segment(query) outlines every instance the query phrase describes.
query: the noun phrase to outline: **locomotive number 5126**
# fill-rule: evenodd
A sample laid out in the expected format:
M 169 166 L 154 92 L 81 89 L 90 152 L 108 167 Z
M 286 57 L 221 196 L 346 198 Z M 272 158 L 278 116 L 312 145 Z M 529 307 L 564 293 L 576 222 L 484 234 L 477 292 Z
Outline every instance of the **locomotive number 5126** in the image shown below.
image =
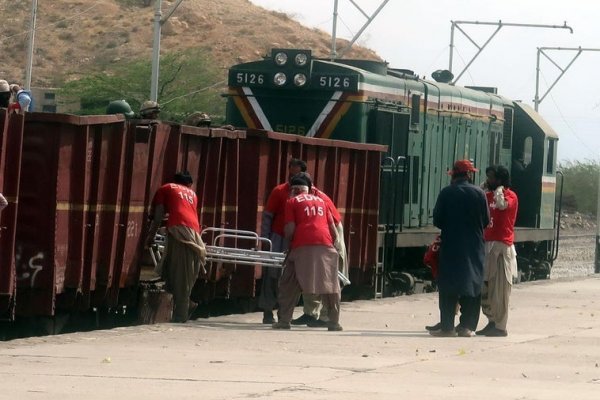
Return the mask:
M 321 88 L 331 89 L 346 90 L 356 90 L 358 81 L 356 76 L 346 76 L 326 75 L 316 76 L 312 83 Z
M 240 84 L 263 85 L 265 81 L 265 77 L 264 74 L 256 73 L 238 72 L 235 77 L 236 83 Z

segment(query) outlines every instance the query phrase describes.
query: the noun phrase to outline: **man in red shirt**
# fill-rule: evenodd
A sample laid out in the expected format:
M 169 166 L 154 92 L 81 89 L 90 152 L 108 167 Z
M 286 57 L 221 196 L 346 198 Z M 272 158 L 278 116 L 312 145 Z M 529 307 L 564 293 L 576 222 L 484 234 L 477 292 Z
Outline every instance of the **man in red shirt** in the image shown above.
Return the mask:
M 291 321 L 292 325 L 306 325 L 310 327 L 326 327 L 329 320 L 328 317 L 328 310 L 326 304 L 321 301 L 321 296 L 313 294 L 302 293 L 303 303 L 303 315 Z M 341 220 L 341 216 L 330 197 L 326 194 L 314 186 L 312 186 L 310 193 L 323 199 L 328 209 L 332 216 L 337 235 L 334 239 L 334 248 L 338 251 L 339 259 L 339 269 L 346 277 L 348 274 L 348 268 L 343 226 Z M 306 174 L 310 180 L 310 175 Z
M 293 197 L 288 200 L 285 207 L 285 234 L 290 242 L 290 251 L 279 284 L 278 303 L 279 301 L 278 322 L 273 324 L 273 329 L 290 329 L 290 323 L 294 308 L 298 301 L 301 293 L 321 295 L 322 302 L 327 306 L 329 315 L 328 330 L 333 331 L 342 331 L 339 321 L 341 290 L 337 274 L 338 270 L 338 253 L 333 246 L 336 233 L 332 216 L 324 200 L 317 196 L 309 193 L 312 183 L 305 173 L 304 175 L 295 175 L 290 181 Z
M 198 215 L 198 199 L 196 194 L 191 188 L 193 180 L 188 172 L 176 173 L 171 183 L 168 183 L 160 187 L 154 196 L 152 203 L 153 213 L 153 218 L 146 241 L 146 247 L 152 245 L 156 233 L 165 215 L 168 214 L 167 227 L 168 234 L 165 252 L 163 256 L 162 277 L 165 281 L 167 290 L 173 294 L 174 305 L 173 322 L 186 322 L 195 308 L 196 304 L 190 301 L 190 295 L 201 268 L 205 265 L 206 249 L 200 235 L 201 230 Z
M 488 167 L 486 171 L 487 178 L 486 183 L 487 187 L 486 194 L 490 215 L 490 223 L 484 231 L 486 253 L 484 271 L 484 284 L 482 288 L 482 311 L 488 317 L 489 322 L 485 328 L 475 333 L 479 335 L 490 336 L 507 336 L 507 325 L 509 301 L 513 278 L 517 272 L 517 266 L 516 253 L 514 245 L 514 228 L 518 207 L 518 197 L 510 188 L 510 175 L 508 169 L 500 165 Z
M 284 212 L 286 203 L 290 196 L 290 188 L 289 179 L 300 172 L 305 172 L 307 167 L 304 161 L 297 159 L 291 159 L 288 164 L 288 180 L 278 185 L 271 191 L 262 215 L 261 232 L 261 236 L 271 240 L 272 244 L 272 251 L 277 252 L 285 252 L 288 248 L 288 242 L 285 238 L 284 231 Z M 263 267 L 261 290 L 258 303 L 258 306 L 263 309 L 263 323 L 268 324 L 275 322 L 273 314 L 273 310 L 277 304 L 278 292 L 278 281 L 282 271 L 278 268 Z

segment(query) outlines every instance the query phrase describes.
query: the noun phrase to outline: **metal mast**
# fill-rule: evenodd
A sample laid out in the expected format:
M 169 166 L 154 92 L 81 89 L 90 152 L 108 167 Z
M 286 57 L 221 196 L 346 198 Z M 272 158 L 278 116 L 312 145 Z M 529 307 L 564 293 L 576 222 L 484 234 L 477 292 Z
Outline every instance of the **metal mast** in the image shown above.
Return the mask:
M 578 47 L 574 48 L 552 47 L 540 47 L 537 49 L 536 72 L 536 85 L 534 101 L 534 107 L 536 111 L 538 111 L 539 105 L 545 98 L 571 66 L 583 51 L 600 51 L 600 48 L 586 48 Z M 539 86 L 540 64 L 540 54 L 545 57 L 562 72 L 559 75 L 543 95 L 540 99 L 539 94 Z M 565 68 L 563 68 L 545 52 L 549 50 L 566 51 L 575 51 L 577 52 Z
M 596 52 L 600 51 L 600 48 L 587 48 L 577 47 L 573 48 L 551 47 L 540 47 L 537 49 L 536 72 L 536 85 L 534 101 L 534 107 L 537 112 L 540 104 L 572 65 L 582 52 L 587 51 Z M 559 75 L 550 86 L 540 99 L 539 95 L 540 56 L 541 54 L 546 58 L 557 68 L 562 72 Z M 594 273 L 600 273 L 600 172 L 598 176 L 597 221 L 595 250 Z M 563 68 L 546 53 L 550 50 L 557 51 L 575 51 L 576 53 L 567 66 Z
M 151 93 L 150 96 L 150 100 L 157 101 L 158 97 L 159 70 L 160 58 L 160 50 L 161 30 L 162 26 L 167 21 L 182 2 L 184 0 L 179 0 L 173 5 L 164 18 L 162 18 L 162 12 L 161 8 L 162 4 L 162 0 L 156 0 L 156 4 L 154 18 L 153 48 L 152 57 Z
M 358 4 L 356 4 L 355 0 L 349 0 L 351 4 L 355 6 L 355 7 L 367 20 L 360 29 L 354 36 L 350 41 L 348 45 L 341 50 L 338 55 L 336 44 L 337 27 L 338 11 L 338 0 L 334 0 L 333 22 L 332 33 L 332 43 L 331 52 L 330 56 L 332 61 L 338 58 L 342 58 L 344 54 L 348 51 L 360 36 L 389 1 L 390 0 L 383 0 L 379 7 L 374 11 L 372 15 L 368 15 L 365 11 L 362 10 Z
M 28 51 L 27 58 L 26 73 L 24 87 L 25 89 L 30 90 L 32 75 L 33 56 L 34 50 L 34 44 L 36 24 L 37 12 L 37 0 L 32 0 L 32 6 L 29 36 Z
M 470 66 L 499 31 L 503 26 L 521 27 L 540 28 L 563 29 L 568 29 L 573 34 L 573 30 L 565 21 L 563 25 L 527 24 L 515 23 L 503 23 L 502 21 L 494 22 L 464 21 L 451 21 L 450 49 L 449 62 L 449 71 L 452 72 L 453 64 L 454 38 L 455 28 L 466 36 L 469 40 L 478 50 L 477 52 L 453 81 L 451 84 L 455 84 L 462 76 Z M 481 25 L 488 25 L 497 26 L 496 30 L 491 35 L 481 46 L 464 31 L 459 25 L 464 25 L 462 24 Z

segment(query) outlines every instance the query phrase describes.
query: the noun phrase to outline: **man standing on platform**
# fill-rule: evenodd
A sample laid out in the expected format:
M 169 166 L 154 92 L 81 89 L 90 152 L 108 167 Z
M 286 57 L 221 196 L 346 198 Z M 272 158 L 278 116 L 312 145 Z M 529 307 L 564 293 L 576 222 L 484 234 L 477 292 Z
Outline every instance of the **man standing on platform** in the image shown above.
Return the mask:
M 261 236 L 271 240 L 272 244 L 272 251 L 277 252 L 283 252 L 288 250 L 288 242 L 285 238 L 284 231 L 284 213 L 286 203 L 290 196 L 290 187 L 289 180 L 295 175 L 301 172 L 305 172 L 307 167 L 304 161 L 297 159 L 291 159 L 288 164 L 288 180 L 276 186 L 271 192 L 269 196 L 263 213 L 261 227 Z M 263 267 L 261 291 L 259 297 L 258 306 L 263 309 L 263 324 L 270 324 L 275 322 L 273 312 L 277 304 L 278 292 L 278 281 L 282 271 L 279 268 Z
M 514 228 L 518 207 L 518 197 L 510 188 L 510 172 L 503 166 L 491 166 L 486 169 L 487 180 L 486 184 L 487 188 L 486 194 L 490 215 L 490 223 L 484 232 L 486 255 L 484 273 L 484 283 L 482 288 L 481 303 L 483 312 L 487 317 L 489 321 L 485 328 L 476 332 L 478 335 L 503 337 L 508 335 L 507 329 L 508 311 L 513 276 L 517 275 L 517 262 L 514 244 Z
M 160 187 L 155 194 L 152 202 L 153 218 L 146 241 L 146 246 L 152 246 L 157 231 L 165 215 L 168 214 L 167 227 L 168 235 L 162 270 L 162 277 L 165 281 L 167 290 L 172 293 L 174 302 L 173 322 L 187 322 L 197 305 L 190 300 L 190 295 L 199 273 L 205 263 L 206 255 L 206 248 L 200 236 L 201 231 L 198 215 L 198 199 L 196 194 L 191 188 L 193 180 L 188 172 L 176 173 L 171 183 L 168 183 Z
M 299 317 L 291 321 L 292 325 L 306 325 L 310 327 L 326 327 L 329 320 L 327 306 L 321 301 L 321 297 L 318 295 L 302 293 L 303 305 L 303 314 Z M 342 274 L 348 277 L 348 263 L 344 238 L 344 232 L 340 214 L 333 202 L 326 194 L 313 185 L 310 193 L 323 199 L 332 216 L 337 235 L 334 239 L 334 248 L 338 251 L 339 259 L 339 269 Z
M 332 217 L 324 200 L 319 197 L 309 193 L 312 183 L 305 173 L 293 177 L 290 182 L 293 197 L 288 200 L 285 207 L 285 233 L 290 243 L 291 250 L 288 255 L 286 264 L 279 282 L 278 302 L 280 307 L 278 313 L 278 322 L 273 324 L 273 329 L 290 329 L 290 323 L 294 309 L 301 293 L 320 295 L 321 300 L 328 310 L 329 321 L 327 325 L 329 331 L 341 331 L 343 327 L 339 323 L 341 289 L 338 278 L 338 253 L 333 246 L 336 231 Z
M 472 184 L 473 174 L 477 170 L 469 160 L 459 160 L 454 163 L 453 169 L 449 172 L 452 176 L 452 183 L 441 191 L 437 199 L 433 214 L 434 225 L 441 229 L 441 240 L 438 282 L 441 329 L 429 331 L 432 336 L 455 336 L 472 337 L 476 329 L 479 317 L 481 300 L 481 288 L 483 281 L 483 270 L 485 253 L 483 232 L 489 221 L 489 213 L 485 195 L 482 189 Z M 454 326 L 455 310 L 458 301 L 461 309 L 460 323 L 456 330 Z

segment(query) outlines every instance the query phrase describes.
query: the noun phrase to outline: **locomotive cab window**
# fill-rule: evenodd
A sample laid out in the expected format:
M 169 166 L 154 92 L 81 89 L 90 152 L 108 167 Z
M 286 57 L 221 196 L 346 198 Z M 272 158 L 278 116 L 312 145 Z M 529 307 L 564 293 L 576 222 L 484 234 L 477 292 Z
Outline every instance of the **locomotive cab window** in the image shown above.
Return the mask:
M 411 123 L 414 124 L 418 124 L 420 121 L 420 102 L 421 96 L 418 94 L 412 94 L 411 99 Z
M 554 169 L 556 145 L 555 146 L 556 140 L 554 139 L 547 139 L 547 158 L 546 171 L 549 175 L 555 172 Z
M 523 161 L 525 162 L 525 166 L 531 164 L 532 156 L 532 150 L 533 142 L 532 137 L 527 137 L 524 142 L 523 155 Z

